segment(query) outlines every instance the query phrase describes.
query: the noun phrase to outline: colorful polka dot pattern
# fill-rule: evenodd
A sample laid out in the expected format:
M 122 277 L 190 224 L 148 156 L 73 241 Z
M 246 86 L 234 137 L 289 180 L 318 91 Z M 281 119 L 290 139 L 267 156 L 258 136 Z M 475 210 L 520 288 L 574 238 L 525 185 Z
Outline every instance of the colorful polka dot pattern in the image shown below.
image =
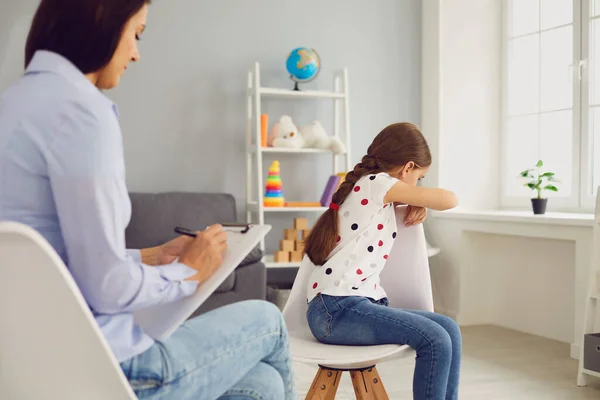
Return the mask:
M 386 263 L 393 242 L 397 235 L 395 231 L 396 223 L 393 207 L 383 203 L 383 198 L 389 189 L 397 180 L 384 173 L 375 175 L 368 175 L 359 180 L 340 207 L 338 227 L 339 233 L 336 237 L 336 248 L 333 252 L 346 250 L 347 256 L 339 261 L 333 256 L 324 266 L 316 268 L 311 277 L 308 297 L 310 301 L 317 293 L 337 295 L 357 295 L 378 298 L 386 294 L 379 285 L 379 275 Z

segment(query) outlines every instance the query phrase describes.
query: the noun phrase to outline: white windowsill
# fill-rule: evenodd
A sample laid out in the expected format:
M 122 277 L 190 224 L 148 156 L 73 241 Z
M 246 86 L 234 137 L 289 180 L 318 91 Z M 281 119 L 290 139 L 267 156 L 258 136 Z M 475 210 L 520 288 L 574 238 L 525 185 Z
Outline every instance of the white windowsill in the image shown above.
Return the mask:
M 457 208 L 455 209 L 441 212 L 439 211 L 433 211 L 432 216 L 436 218 L 447 219 L 477 220 L 479 221 L 502 222 L 527 223 L 536 224 L 554 225 L 575 226 L 587 226 L 592 227 L 594 224 L 594 214 L 590 213 L 570 213 L 548 212 L 543 215 L 535 215 L 530 211 L 506 210 L 477 210 L 471 209 Z

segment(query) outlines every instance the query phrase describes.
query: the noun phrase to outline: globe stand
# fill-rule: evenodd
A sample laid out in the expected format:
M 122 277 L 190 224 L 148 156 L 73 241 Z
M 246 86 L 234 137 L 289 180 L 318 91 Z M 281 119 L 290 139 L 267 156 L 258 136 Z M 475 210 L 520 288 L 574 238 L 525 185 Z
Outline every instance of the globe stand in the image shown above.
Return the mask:
M 290 79 L 294 82 L 294 86 L 293 90 L 296 91 L 302 91 L 299 89 L 298 82 L 294 77 L 293 75 L 290 75 Z

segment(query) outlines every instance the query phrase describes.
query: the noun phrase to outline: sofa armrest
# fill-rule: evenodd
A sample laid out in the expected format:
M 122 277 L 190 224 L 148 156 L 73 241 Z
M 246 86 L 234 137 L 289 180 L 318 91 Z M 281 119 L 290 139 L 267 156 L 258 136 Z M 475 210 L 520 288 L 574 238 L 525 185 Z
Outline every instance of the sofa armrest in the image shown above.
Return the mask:
M 250 264 L 256 263 L 261 261 L 263 257 L 263 253 L 259 246 L 257 246 L 249 253 L 239 265 L 238 268 L 243 267 Z
M 226 292 L 234 289 L 237 284 L 237 273 L 240 269 L 248 266 L 254 264 L 260 264 L 262 259 L 263 254 L 260 248 L 258 246 L 250 252 L 241 263 L 237 266 L 235 271 L 229 275 L 227 279 L 216 289 L 217 294 L 218 293 Z
M 217 292 L 212 295 L 194 312 L 190 318 L 194 317 L 216 308 L 226 305 L 241 301 L 255 299 L 262 300 L 266 300 L 266 266 L 261 262 L 256 262 L 237 269 L 235 273 L 236 274 L 235 283 L 233 290 L 222 292 Z

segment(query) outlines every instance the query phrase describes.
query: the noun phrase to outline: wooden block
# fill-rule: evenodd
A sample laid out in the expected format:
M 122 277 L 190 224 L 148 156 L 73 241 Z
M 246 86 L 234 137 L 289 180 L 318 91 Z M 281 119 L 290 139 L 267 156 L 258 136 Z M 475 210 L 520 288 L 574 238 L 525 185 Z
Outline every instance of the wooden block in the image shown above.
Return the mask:
M 302 232 L 301 238 L 303 239 L 301 240 L 305 240 L 309 234 L 310 230 L 308 229 L 304 229 L 300 232 Z
M 284 240 L 291 240 L 293 241 L 298 239 L 298 231 L 294 229 L 285 229 L 284 234 Z
M 280 249 L 278 250 L 283 251 L 290 252 L 295 250 L 295 241 L 291 240 L 281 240 L 280 243 Z
M 292 251 L 291 254 L 290 261 L 293 262 L 301 262 L 303 257 L 303 252 L 301 251 Z
M 285 251 L 276 251 L 274 255 L 274 262 L 281 263 L 285 263 L 290 262 L 290 254 L 292 253 Z
M 305 246 L 304 241 L 300 240 L 296 240 L 295 242 L 294 251 L 297 251 L 304 252 L 305 248 Z
M 307 218 L 294 218 L 294 229 L 297 230 L 301 230 L 308 229 L 308 222 Z

